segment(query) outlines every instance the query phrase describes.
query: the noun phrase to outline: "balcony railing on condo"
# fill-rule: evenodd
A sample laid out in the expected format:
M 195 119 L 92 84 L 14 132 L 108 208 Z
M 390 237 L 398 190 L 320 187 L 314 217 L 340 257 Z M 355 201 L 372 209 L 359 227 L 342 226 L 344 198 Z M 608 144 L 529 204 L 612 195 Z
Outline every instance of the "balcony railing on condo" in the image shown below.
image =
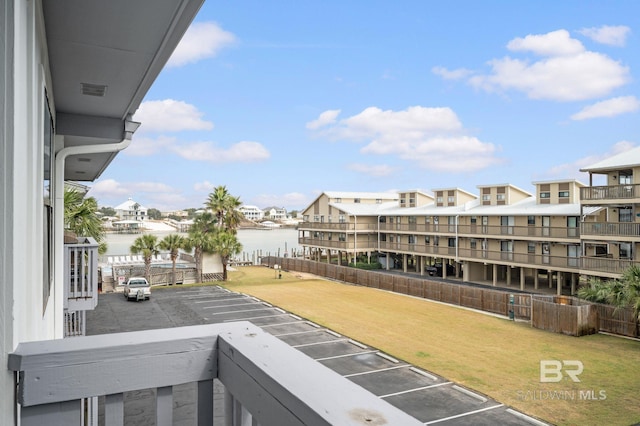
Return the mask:
M 225 386 L 224 424 L 232 426 L 251 425 L 317 425 L 378 424 L 417 426 L 421 423 L 352 382 L 257 327 L 247 322 L 217 324 L 23 343 L 9 356 L 8 369 L 19 373 L 16 396 L 20 405 L 20 424 L 24 426 L 59 426 L 80 425 L 84 414 L 82 399 L 97 397 L 104 398 L 104 425 L 127 425 L 132 420 L 125 416 L 124 392 L 155 389 L 155 407 L 142 415 L 150 424 L 173 425 L 173 386 L 192 383 L 196 389 L 192 414 L 196 425 L 212 425 L 214 416 L 213 380 L 218 378 Z
M 378 227 L 374 224 L 366 223 L 355 223 L 341 222 L 337 223 L 333 222 L 303 222 L 298 225 L 298 230 L 317 230 L 340 231 L 376 231 Z
M 618 275 L 623 273 L 627 269 L 633 265 L 637 264 L 639 263 L 629 259 L 616 259 L 608 257 L 601 257 L 582 257 L 582 273 L 588 274 L 591 271 L 604 273 L 608 273 L 614 275 Z
M 375 250 L 377 247 L 377 242 L 371 242 L 365 237 L 357 238 L 357 244 L 351 236 L 349 241 L 342 241 L 338 239 L 325 239 L 305 237 L 297 239 L 300 245 L 311 246 L 326 248 L 346 250 L 352 250 L 356 249 L 361 250 Z
M 586 222 L 581 224 L 581 234 L 583 237 L 588 236 L 600 236 L 623 237 L 631 237 L 636 238 L 640 237 L 640 223 L 630 222 Z
M 580 193 L 581 201 L 599 201 L 610 200 L 627 199 L 640 198 L 640 185 L 636 184 L 622 184 L 624 185 L 602 186 L 593 186 L 580 188 Z
M 478 224 L 465 225 L 461 224 L 457 226 L 448 224 L 444 225 L 424 224 L 380 224 L 380 232 L 395 233 L 396 232 L 422 234 L 437 234 L 456 235 L 469 237 L 488 236 L 497 236 L 501 237 L 505 236 L 531 238 L 574 239 L 578 240 L 580 236 L 579 228 L 575 227 L 553 227 L 531 226 L 493 225 L 476 225 Z
M 98 298 L 98 245 L 93 239 L 84 237 L 79 237 L 79 244 L 64 244 L 64 308 L 70 311 L 78 311 L 95 309 Z

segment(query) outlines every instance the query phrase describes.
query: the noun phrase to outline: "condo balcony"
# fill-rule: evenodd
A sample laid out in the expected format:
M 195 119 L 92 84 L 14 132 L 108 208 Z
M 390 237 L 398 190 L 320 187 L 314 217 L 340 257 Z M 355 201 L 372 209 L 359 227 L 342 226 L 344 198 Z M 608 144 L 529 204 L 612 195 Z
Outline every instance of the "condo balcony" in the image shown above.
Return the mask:
M 301 222 L 298 226 L 298 230 L 315 230 L 351 232 L 356 231 L 369 231 L 373 232 L 377 231 L 377 224 L 365 223 L 333 222 Z
M 184 421 L 185 402 L 174 388 L 188 383 L 196 394 L 188 400 L 187 417 L 194 419 L 191 424 L 212 425 L 215 418 L 230 426 L 251 425 L 418 425 L 422 423 L 280 340 L 248 322 L 225 323 L 34 342 L 21 343 L 8 359 L 9 370 L 17 372 L 17 400 L 21 407 L 19 423 L 24 426 L 47 425 L 80 425 L 97 417 L 107 425 L 131 424 L 133 416 L 144 418 L 145 424 L 172 425 L 174 421 Z M 152 406 L 142 413 L 127 409 L 127 393 L 151 390 Z M 214 379 L 218 379 L 225 387 L 225 400 L 221 408 L 214 404 Z M 181 408 L 180 419 L 173 413 Z
M 632 199 L 636 199 L 640 200 L 640 185 L 636 184 L 622 184 L 624 185 L 601 186 L 593 186 L 580 188 L 580 196 L 582 204 L 594 204 L 594 202 L 605 204 L 622 200 L 628 201 Z
M 637 240 L 640 235 L 640 223 L 630 222 L 586 222 L 581 224 L 581 234 L 583 238 L 594 237 L 609 239 L 622 239 L 626 241 Z

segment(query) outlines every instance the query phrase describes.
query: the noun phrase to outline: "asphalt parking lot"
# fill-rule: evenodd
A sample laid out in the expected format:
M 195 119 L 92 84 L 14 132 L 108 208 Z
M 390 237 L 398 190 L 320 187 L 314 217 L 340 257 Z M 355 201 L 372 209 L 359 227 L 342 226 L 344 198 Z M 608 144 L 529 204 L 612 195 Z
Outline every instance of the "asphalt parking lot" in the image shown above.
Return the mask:
M 97 308 L 87 313 L 87 335 L 92 335 L 234 321 L 250 321 L 305 354 L 428 425 L 434 424 L 447 425 L 540 425 L 545 424 L 516 411 L 472 390 L 460 386 L 432 373 L 395 359 L 386 354 L 299 317 L 251 296 L 232 292 L 220 287 L 201 287 L 161 289 L 153 292 L 151 301 L 129 302 L 119 293 L 101 294 Z M 152 400 L 152 391 L 141 391 L 125 395 L 125 413 L 129 420 L 127 424 L 148 425 L 148 410 L 155 410 Z M 187 425 L 193 424 L 193 400 L 194 390 L 185 384 L 174 392 L 174 424 Z M 223 424 L 223 386 L 218 382 L 215 387 L 214 409 L 217 414 L 214 421 Z

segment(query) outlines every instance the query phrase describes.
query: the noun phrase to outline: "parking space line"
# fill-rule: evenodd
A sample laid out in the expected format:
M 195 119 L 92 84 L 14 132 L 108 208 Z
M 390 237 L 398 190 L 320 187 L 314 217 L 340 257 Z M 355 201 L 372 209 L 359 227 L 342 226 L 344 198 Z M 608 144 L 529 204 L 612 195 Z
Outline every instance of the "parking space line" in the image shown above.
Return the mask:
M 213 309 L 230 307 L 237 306 L 248 306 L 246 305 L 255 306 L 259 306 L 258 310 L 259 309 L 263 309 L 262 305 L 256 304 L 254 302 L 250 302 L 250 304 L 246 303 L 229 304 L 212 306 L 204 306 L 200 308 L 205 309 Z M 242 312 L 240 311 L 229 311 L 232 312 Z M 257 309 L 253 309 L 251 310 L 255 310 Z
M 292 345 L 293 348 L 298 348 L 311 346 L 325 344 L 349 341 L 349 339 L 334 339 L 336 340 L 332 340 L 317 342 L 309 343 L 296 345 Z
M 323 330 L 321 330 L 313 329 L 315 330 L 310 330 L 294 332 L 280 334 L 276 334 L 273 336 L 277 337 L 280 337 L 294 335 L 310 333 L 316 333 Z M 328 330 L 326 330 L 324 331 L 328 332 Z
M 342 337 L 342 335 L 338 333 L 333 331 L 334 330 L 325 329 L 326 332 L 336 337 Z
M 269 324 L 260 326 L 258 327 L 265 328 L 277 326 L 288 325 L 294 324 L 297 324 L 301 321 L 292 321 L 294 322 L 289 322 L 273 324 Z M 282 315 L 277 315 L 280 316 Z
M 401 395 L 418 391 L 422 390 L 429 389 L 446 385 L 453 383 L 451 382 L 442 382 L 444 383 L 440 383 L 432 385 L 415 388 L 390 394 L 384 395 L 379 396 L 381 399 L 399 395 Z
M 497 405 L 480 409 L 448 417 L 431 421 L 429 422 L 424 423 L 424 425 L 429 425 L 438 423 L 470 415 L 491 410 L 502 407 L 505 405 L 503 404 L 499 404 Z
M 346 354 L 339 355 L 322 358 L 317 358 L 314 360 L 318 361 L 321 361 L 334 359 L 348 357 L 374 353 L 378 352 L 377 350 L 373 350 L 371 351 L 366 351 L 354 353 Z
M 215 302 L 219 302 L 218 301 L 210 300 L 197 300 L 192 303 L 198 304 Z M 237 297 L 232 298 L 228 298 L 223 300 L 223 301 L 236 300 L 246 300 L 246 298 L 242 297 Z
M 268 315 L 252 317 L 237 318 L 231 319 L 226 319 L 222 321 L 224 322 L 233 322 L 250 320 L 266 318 L 284 316 L 288 315 L 286 314 L 276 314 L 272 315 Z M 276 324 L 279 325 L 281 324 Z
M 453 388 L 460 392 L 479 400 L 483 402 L 487 402 L 487 398 L 486 398 L 471 391 L 458 385 L 453 385 L 452 388 Z
M 349 342 L 361 348 L 362 349 L 368 349 L 368 346 L 365 345 L 359 342 L 355 341 L 351 339 L 348 339 Z
M 364 375 L 387 371 L 392 370 L 409 367 L 408 363 L 403 365 L 385 368 L 374 370 L 356 373 L 349 374 L 342 376 L 346 378 L 351 377 Z
M 217 315 L 232 314 L 246 312 L 250 312 L 264 309 L 262 307 L 258 307 L 260 308 L 254 309 L 236 310 L 232 311 L 218 312 L 210 312 L 209 315 Z M 211 309 L 217 308 L 215 307 L 208 307 Z M 203 309 L 209 308 L 207 307 L 203 307 Z

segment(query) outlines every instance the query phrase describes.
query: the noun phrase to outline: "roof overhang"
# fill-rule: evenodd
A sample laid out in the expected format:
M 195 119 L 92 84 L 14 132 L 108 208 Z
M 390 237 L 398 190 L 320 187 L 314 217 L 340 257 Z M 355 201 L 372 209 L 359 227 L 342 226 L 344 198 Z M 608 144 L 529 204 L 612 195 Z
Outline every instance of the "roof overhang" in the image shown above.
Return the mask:
M 205 0 L 62 0 L 42 2 L 51 77 L 50 100 L 55 108 L 56 134 L 65 136 L 65 147 L 116 143 L 125 139 L 125 124 L 135 112 Z M 65 163 L 65 180 L 92 181 L 99 177 L 117 153 L 94 154 L 70 156 Z

